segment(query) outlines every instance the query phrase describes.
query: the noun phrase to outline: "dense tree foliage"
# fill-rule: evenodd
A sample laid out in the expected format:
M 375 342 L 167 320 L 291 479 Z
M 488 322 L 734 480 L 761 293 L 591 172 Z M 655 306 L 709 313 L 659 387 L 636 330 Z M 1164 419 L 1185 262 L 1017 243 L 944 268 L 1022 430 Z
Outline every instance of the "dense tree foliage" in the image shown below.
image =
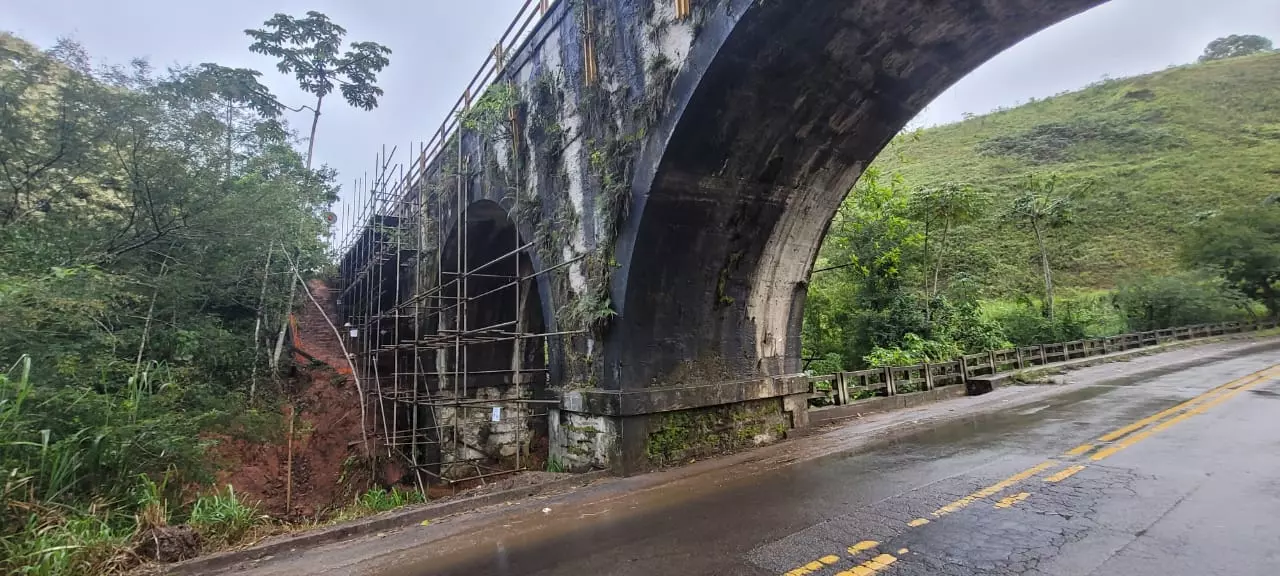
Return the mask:
M 176 489 L 207 478 L 206 431 L 250 431 L 256 413 L 245 403 L 260 361 L 253 328 L 263 314 L 284 315 L 285 261 L 269 256 L 283 246 L 297 247 L 307 269 L 325 266 L 322 210 L 337 197 L 330 171 L 308 171 L 278 117 L 279 105 L 256 80 L 257 72 L 206 65 L 156 72 L 141 60 L 120 68 L 95 68 L 82 49 L 66 41 L 44 52 L 10 36 L 0 36 L 0 320 L 0 464 L 5 477 L 0 502 L 0 567 L 41 564 L 47 572 L 94 573 L 74 545 L 53 556 L 35 540 L 89 525 L 113 534 L 129 532 L 141 485 L 168 487 L 155 498 L 176 497 Z
M 1249 55 L 1257 53 L 1270 51 L 1274 49 L 1273 42 L 1268 38 L 1256 35 L 1232 35 L 1216 39 L 1207 45 L 1200 59 L 1202 62 Z
M 944 267 L 926 248 L 927 231 L 956 224 L 981 195 L 967 187 L 958 186 L 912 193 L 898 176 L 886 175 L 873 168 L 868 170 L 845 200 L 830 227 L 808 294 L 803 331 L 806 357 L 824 359 L 824 365 L 851 366 L 919 358 L 938 359 L 963 349 L 1003 345 L 1003 336 L 979 315 L 978 296 L 971 281 L 962 277 L 942 276 Z M 946 292 L 934 292 L 938 285 L 948 285 Z M 938 224 L 945 217 L 951 224 Z M 934 245 L 946 246 L 940 238 Z
M 1259 206 L 1228 211 L 1205 220 L 1195 227 L 1186 244 L 1184 255 L 1189 265 L 1210 267 L 1217 270 L 1244 296 L 1262 302 L 1273 315 L 1280 315 L 1280 203 L 1270 200 Z
M 317 130 L 324 101 L 336 88 L 350 106 L 368 111 L 376 108 L 383 91 L 377 84 L 377 74 L 389 65 L 390 49 L 375 42 L 351 42 L 343 53 L 346 30 L 322 13 L 310 10 L 304 18 L 296 18 L 279 12 L 265 22 L 263 29 L 249 29 L 244 33 L 254 40 L 248 48 L 251 52 L 272 56 L 278 59 L 277 68 L 282 73 L 293 74 L 301 89 L 316 98 L 313 106 L 304 106 L 299 109 L 309 109 L 312 116 L 304 167 L 311 169 L 315 149 Z M 271 362 L 273 369 L 279 363 L 288 324 L 281 322 Z M 291 283 L 287 303 L 293 305 L 297 284 Z M 297 277 L 299 270 L 295 267 L 292 275 Z
M 1075 92 L 947 125 L 906 134 L 894 140 L 852 191 L 832 223 L 810 282 L 803 329 L 804 354 L 815 373 L 887 363 L 912 363 L 961 350 L 976 351 L 1009 343 L 1032 344 L 1251 317 L 1275 308 L 1276 202 L 1280 189 L 1267 175 L 1280 151 L 1280 109 L 1274 106 L 1274 88 L 1280 80 L 1280 54 L 1203 65 L 1190 65 L 1140 77 L 1104 81 Z

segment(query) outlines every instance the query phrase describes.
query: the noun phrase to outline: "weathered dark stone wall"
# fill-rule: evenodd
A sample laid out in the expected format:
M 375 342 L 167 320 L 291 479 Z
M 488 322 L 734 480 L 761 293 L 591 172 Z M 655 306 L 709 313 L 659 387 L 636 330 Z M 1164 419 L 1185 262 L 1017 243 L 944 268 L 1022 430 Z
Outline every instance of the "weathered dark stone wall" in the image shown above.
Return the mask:
M 712 13 L 675 82 L 671 111 L 642 153 L 634 187 L 635 202 L 619 243 L 620 270 L 613 291 L 621 313 L 607 346 L 611 382 L 620 387 L 661 386 L 674 374 L 697 369 L 730 377 L 798 372 L 800 324 L 807 276 L 825 229 L 844 195 L 862 171 L 898 130 L 943 90 L 996 53 L 1039 30 L 1101 1 L 1095 0 L 792 0 L 785 2 L 728 1 Z
M 690 459 L 771 443 L 785 438 L 792 425 L 783 410 L 780 397 L 712 407 L 656 414 L 648 418 L 648 433 L 645 438 L 644 463 L 650 466 L 661 466 L 686 462 Z
M 805 284 L 823 234 L 839 203 L 865 167 L 905 123 L 947 87 L 991 57 L 1033 33 L 1105 0 L 694 0 L 690 17 L 678 18 L 668 0 L 562 0 L 502 73 L 503 82 L 475 101 L 460 130 L 414 190 L 436 221 L 450 227 L 465 207 L 485 199 L 512 213 L 521 237 L 536 242 L 529 256 L 534 270 L 555 270 L 537 278 L 542 318 L 548 331 L 587 330 L 581 335 L 551 341 L 548 360 L 556 389 L 631 391 L 692 386 L 798 372 Z M 653 442 L 653 424 L 645 417 L 617 416 L 594 435 L 553 444 L 565 454 L 572 448 L 627 452 L 636 462 Z M 581 407 L 558 416 L 562 430 L 577 430 L 602 415 Z M 617 457 L 579 454 L 580 465 L 611 465 Z M 461 189 L 463 202 L 438 203 Z

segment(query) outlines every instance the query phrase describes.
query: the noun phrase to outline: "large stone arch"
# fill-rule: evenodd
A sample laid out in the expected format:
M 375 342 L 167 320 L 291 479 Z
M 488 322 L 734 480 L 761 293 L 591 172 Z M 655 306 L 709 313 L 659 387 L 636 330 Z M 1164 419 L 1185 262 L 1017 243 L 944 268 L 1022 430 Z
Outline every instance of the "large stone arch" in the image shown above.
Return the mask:
M 1036 32 L 1106 0 L 728 0 L 709 11 L 671 92 L 671 110 L 649 133 L 634 175 L 630 216 L 619 236 L 616 252 L 620 267 L 610 288 L 619 315 L 607 341 L 605 384 L 612 388 L 642 388 L 698 379 L 711 380 L 799 372 L 799 338 L 807 278 L 823 235 L 840 202 L 866 166 L 904 125 L 946 88 L 995 55 Z

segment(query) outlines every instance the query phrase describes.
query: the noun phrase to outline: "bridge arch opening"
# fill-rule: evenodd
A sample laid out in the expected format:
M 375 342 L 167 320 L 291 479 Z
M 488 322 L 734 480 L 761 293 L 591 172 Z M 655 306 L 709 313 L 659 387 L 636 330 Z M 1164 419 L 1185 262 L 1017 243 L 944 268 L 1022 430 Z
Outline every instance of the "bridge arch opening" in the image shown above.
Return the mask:
M 546 333 L 538 284 L 534 278 L 534 267 L 515 223 L 498 203 L 480 199 L 467 206 L 446 237 L 440 259 L 439 309 L 426 329 L 433 350 L 419 360 L 433 369 L 432 400 L 423 407 L 430 437 L 424 457 L 429 475 L 448 482 L 541 466 L 547 458 L 546 411 L 536 401 L 548 387 L 546 338 L 534 336 Z
M 801 371 L 801 330 L 808 277 L 828 227 L 841 202 L 866 167 L 910 120 L 949 86 L 1003 50 L 1049 26 L 1103 2 L 1099 0 L 959 0 L 755 2 L 728 0 L 724 9 L 711 12 L 673 88 L 671 112 L 650 135 L 633 182 L 632 214 L 619 237 L 618 254 L 626 269 L 615 279 L 613 299 L 619 304 L 619 320 L 610 336 L 607 383 L 614 387 L 662 385 L 674 374 L 693 371 L 721 379 L 795 373 Z

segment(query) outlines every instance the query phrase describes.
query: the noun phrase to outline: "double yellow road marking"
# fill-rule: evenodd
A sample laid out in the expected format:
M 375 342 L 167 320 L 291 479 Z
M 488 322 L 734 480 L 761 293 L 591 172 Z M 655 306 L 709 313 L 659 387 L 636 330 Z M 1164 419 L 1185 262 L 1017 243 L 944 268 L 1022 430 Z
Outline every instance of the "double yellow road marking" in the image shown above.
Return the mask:
M 1268 368 L 1220 385 L 1175 406 L 1108 433 L 1098 438 L 1098 444 L 1111 443 L 1088 456 L 1091 461 L 1101 461 L 1128 447 L 1133 445 L 1194 415 L 1199 414 L 1254 386 L 1267 381 L 1280 374 L 1280 365 Z M 1090 445 L 1085 445 L 1068 452 L 1069 455 L 1083 455 L 1094 448 Z
M 1057 465 L 1057 461 L 1049 460 L 1016 474 L 946 505 L 932 512 L 934 517 L 940 517 L 960 510 L 979 500 L 991 497 L 1016 484 Z
M 1018 503 L 1026 499 L 1030 496 L 1030 492 L 1023 492 L 1013 495 L 1004 498 L 994 505 L 995 508 L 1009 508 Z
M 1083 470 L 1087 466 L 1081 465 L 1074 466 L 1071 466 L 1050 476 L 1045 478 L 1045 482 L 1052 483 L 1060 482 Z
M 1139 420 L 1105 434 L 1092 443 L 1083 444 L 1064 453 L 1068 460 L 1086 456 L 1092 461 L 1100 461 L 1122 450 L 1195 415 L 1200 414 L 1242 392 L 1280 375 L 1280 364 L 1218 386 L 1175 406 Z M 961 510 L 980 500 L 984 500 L 1058 465 L 1059 461 L 1050 459 L 943 506 L 933 512 L 932 516 L 936 519 Z M 885 569 L 899 559 L 891 554 L 883 553 L 835 576 L 870 576 Z M 828 555 L 786 573 L 785 576 L 801 576 L 813 573 L 838 563 L 842 558 L 835 555 Z M 1087 468 L 1084 464 L 1071 465 L 1043 479 L 1047 483 L 1059 483 Z M 1030 497 L 1030 492 L 1021 492 L 1002 499 L 995 504 L 995 508 L 1009 508 Z M 848 554 L 855 556 L 879 546 L 875 541 L 862 541 L 848 548 Z M 913 528 L 931 523 L 930 519 L 918 518 L 907 523 Z M 901 549 L 898 554 L 905 554 L 907 549 Z

